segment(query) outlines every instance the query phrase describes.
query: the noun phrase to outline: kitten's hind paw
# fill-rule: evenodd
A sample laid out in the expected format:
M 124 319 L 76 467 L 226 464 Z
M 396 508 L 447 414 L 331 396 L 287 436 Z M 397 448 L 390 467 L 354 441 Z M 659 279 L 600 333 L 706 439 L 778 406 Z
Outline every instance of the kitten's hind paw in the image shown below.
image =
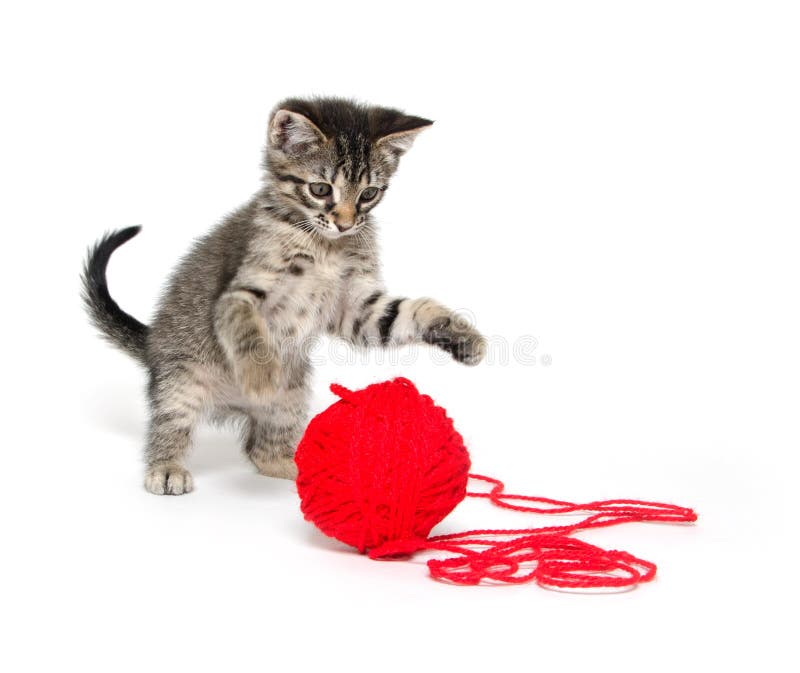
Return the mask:
M 297 467 L 293 457 L 280 456 L 266 460 L 253 461 L 257 468 L 259 473 L 265 476 L 286 479 L 294 481 L 297 477 Z
M 182 466 L 171 463 L 156 463 L 147 468 L 144 484 L 147 491 L 157 495 L 180 495 L 191 492 L 193 488 L 193 480 L 191 474 Z

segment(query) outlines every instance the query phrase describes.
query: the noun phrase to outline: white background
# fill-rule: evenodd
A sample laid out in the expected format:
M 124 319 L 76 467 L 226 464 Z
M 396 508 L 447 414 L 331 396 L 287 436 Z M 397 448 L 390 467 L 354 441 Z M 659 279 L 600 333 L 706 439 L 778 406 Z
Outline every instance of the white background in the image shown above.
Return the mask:
M 788 670 L 796 665 L 796 479 L 798 440 L 798 255 L 800 124 L 798 18 L 795 2 L 663 2 L 322 3 L 8 2 L 0 15 L 3 325 L 5 410 L 2 461 L 2 668 L 9 671 L 274 670 L 499 670 L 612 671 Z M 146 421 L 143 371 L 92 334 L 78 301 L 78 272 L 85 247 L 106 230 L 141 223 L 144 233 L 116 254 L 109 269 L 112 293 L 127 311 L 147 321 L 167 273 L 188 244 L 255 191 L 268 111 L 281 97 L 314 93 L 352 96 L 436 119 L 408 155 L 379 211 L 388 286 L 404 295 L 431 295 L 470 312 L 493 342 L 527 343 L 526 362 L 494 360 L 475 369 L 439 363 L 424 349 L 405 364 L 375 355 L 366 362 L 323 364 L 315 375 L 314 413 L 331 403 L 330 381 L 355 387 L 403 373 L 448 409 L 469 445 L 475 470 L 505 478 L 512 491 L 579 500 L 612 497 L 656 499 L 697 507 L 701 520 L 693 527 L 636 524 L 583 534 L 584 539 L 652 559 L 660 565 L 656 582 L 622 594 L 578 595 L 524 586 L 462 588 L 432 582 L 422 562 L 377 563 L 349 552 L 302 521 L 293 484 L 256 476 L 228 430 L 203 429 L 190 462 L 197 491 L 179 499 L 144 493 L 140 457 Z M 464 503 L 438 530 L 541 523 L 478 503 Z

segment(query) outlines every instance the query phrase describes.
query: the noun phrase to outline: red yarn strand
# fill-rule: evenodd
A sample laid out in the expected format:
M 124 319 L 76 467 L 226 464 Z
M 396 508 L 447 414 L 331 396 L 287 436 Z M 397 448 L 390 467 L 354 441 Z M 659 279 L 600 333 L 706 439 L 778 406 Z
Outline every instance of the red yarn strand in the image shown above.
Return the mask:
M 517 511 L 541 514 L 592 513 L 579 522 L 565 525 L 523 529 L 480 529 L 429 537 L 423 548 L 456 553 L 455 557 L 428 560 L 428 567 L 433 578 L 460 584 L 474 585 L 486 580 L 505 583 L 520 583 L 532 581 L 547 587 L 582 589 L 631 587 L 655 578 L 656 565 L 623 551 L 609 551 L 569 536 L 577 531 L 629 522 L 651 522 L 688 523 L 697 520 L 695 512 L 689 508 L 663 503 L 623 499 L 575 503 L 540 497 L 504 493 L 502 481 L 482 475 L 470 474 L 471 479 L 492 484 L 489 492 L 468 491 L 466 496 L 489 499 L 496 506 Z M 538 503 L 547 507 L 517 504 L 517 502 Z

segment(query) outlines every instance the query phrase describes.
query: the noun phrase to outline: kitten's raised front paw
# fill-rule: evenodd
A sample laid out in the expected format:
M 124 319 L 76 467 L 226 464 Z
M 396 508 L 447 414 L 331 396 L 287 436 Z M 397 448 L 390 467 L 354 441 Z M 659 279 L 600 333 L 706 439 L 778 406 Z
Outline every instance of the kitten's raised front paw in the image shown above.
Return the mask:
M 193 488 L 193 480 L 191 474 L 182 466 L 171 463 L 157 463 L 147 468 L 144 485 L 148 492 L 159 495 L 180 495 L 191 492 Z
M 426 342 L 436 346 L 449 353 L 457 361 L 470 366 L 478 364 L 485 356 L 487 347 L 486 340 L 474 327 L 461 318 L 454 318 L 446 317 L 431 325 L 428 331 L 423 337 Z
M 253 360 L 248 360 L 239 364 L 236 374 L 238 382 L 244 394 L 249 397 L 259 399 L 272 395 L 280 384 L 280 368 L 276 361 L 260 362 Z

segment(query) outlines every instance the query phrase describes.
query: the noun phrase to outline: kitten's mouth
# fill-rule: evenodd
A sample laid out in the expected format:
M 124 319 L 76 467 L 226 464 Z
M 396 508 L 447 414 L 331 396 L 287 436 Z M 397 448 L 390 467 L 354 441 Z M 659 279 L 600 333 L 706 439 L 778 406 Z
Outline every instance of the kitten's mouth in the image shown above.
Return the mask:
M 335 239 L 341 237 L 341 232 L 336 231 L 330 228 L 323 224 L 316 224 L 315 227 L 316 231 L 326 239 Z
M 316 226 L 321 235 L 330 240 L 334 240 L 353 235 L 358 230 L 358 225 L 355 225 L 343 231 L 336 229 L 332 229 L 324 225 L 320 224 Z

